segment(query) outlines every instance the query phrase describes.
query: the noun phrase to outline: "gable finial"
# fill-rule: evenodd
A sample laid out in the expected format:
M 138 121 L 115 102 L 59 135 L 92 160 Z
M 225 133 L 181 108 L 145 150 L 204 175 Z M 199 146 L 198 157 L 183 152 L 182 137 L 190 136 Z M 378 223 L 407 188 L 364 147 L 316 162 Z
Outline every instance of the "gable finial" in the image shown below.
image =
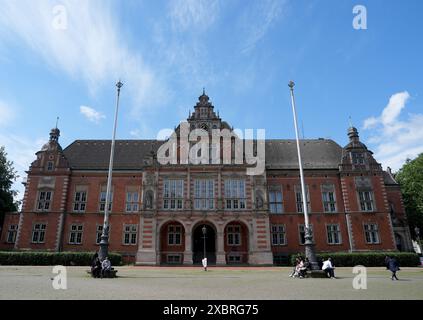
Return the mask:
M 352 122 L 352 118 L 353 117 L 349 116 L 349 126 L 350 128 L 353 127 Z
M 203 87 L 203 95 L 205 95 L 205 87 Z
M 58 126 L 59 118 L 58 116 L 56 120 L 56 125 L 55 127 L 57 130 Z

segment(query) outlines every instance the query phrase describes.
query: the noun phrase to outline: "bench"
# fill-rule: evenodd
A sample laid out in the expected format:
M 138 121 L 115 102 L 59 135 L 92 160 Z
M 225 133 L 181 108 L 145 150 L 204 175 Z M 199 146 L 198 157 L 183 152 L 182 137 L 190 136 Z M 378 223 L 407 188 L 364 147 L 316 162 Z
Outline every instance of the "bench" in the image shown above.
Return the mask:
M 104 278 L 115 278 L 117 277 L 116 273 L 117 275 L 118 270 L 116 270 L 113 268 L 107 272 L 103 277 Z M 86 270 L 86 272 L 92 276 L 91 271 L 92 270 Z
M 328 278 L 327 273 L 325 271 L 321 270 L 308 270 L 306 274 L 312 278 Z

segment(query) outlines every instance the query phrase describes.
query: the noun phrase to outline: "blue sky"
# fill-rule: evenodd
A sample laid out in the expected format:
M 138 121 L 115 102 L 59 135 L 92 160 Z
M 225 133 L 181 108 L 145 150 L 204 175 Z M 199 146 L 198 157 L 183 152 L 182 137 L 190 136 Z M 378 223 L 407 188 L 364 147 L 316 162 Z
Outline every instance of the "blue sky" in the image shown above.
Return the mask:
M 423 41 L 423 2 L 419 0 L 395 1 L 275 0 L 245 1 L 241 0 L 97 1 L 0 0 L 0 139 L 21 175 L 34 158 L 34 154 L 47 139 L 49 131 L 60 116 L 61 142 L 63 148 L 76 139 L 111 139 L 116 83 L 120 77 L 124 83 L 117 135 L 121 139 L 155 138 L 160 129 L 173 127 L 188 116 L 204 87 L 222 118 L 237 128 L 265 128 L 267 138 L 295 138 L 287 83 L 292 78 L 296 83 L 296 95 L 299 117 L 306 138 L 331 138 L 344 146 L 347 142 L 346 131 L 351 117 L 362 138 L 384 167 L 400 168 L 405 159 L 423 152 L 423 113 L 422 109 Z M 353 29 L 353 7 L 359 4 L 367 8 L 367 30 Z

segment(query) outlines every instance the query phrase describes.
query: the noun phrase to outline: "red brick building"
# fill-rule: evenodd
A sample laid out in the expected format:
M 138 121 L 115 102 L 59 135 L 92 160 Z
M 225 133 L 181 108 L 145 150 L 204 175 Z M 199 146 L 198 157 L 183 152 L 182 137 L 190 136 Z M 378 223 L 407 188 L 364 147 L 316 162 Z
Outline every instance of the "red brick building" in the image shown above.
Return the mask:
M 118 140 L 116 144 L 110 211 L 110 250 L 122 253 L 130 261 L 140 264 L 191 264 L 200 262 L 203 255 L 204 243 L 202 228 L 206 226 L 206 249 L 209 263 L 224 264 L 238 263 L 259 264 L 278 264 L 287 254 L 304 251 L 304 220 L 295 140 L 265 140 L 265 169 L 262 174 L 248 175 L 245 170 L 250 164 L 220 163 L 181 163 L 161 165 L 156 154 L 165 141 L 147 140 Z M 413 251 L 399 187 L 389 170 L 385 172 L 360 139 L 356 128 L 348 128 L 349 143 L 343 148 L 330 139 L 301 140 L 301 145 L 310 218 L 317 252 L 388 250 Z M 56 128 L 50 132 L 50 140 L 36 155 L 36 159 L 29 168 L 23 204 L 21 212 L 6 214 L 0 241 L 0 250 L 96 251 L 100 240 L 106 196 L 107 173 L 111 140 L 77 140 L 63 150 L 59 143 L 60 131 Z M 208 96 L 203 93 L 188 120 L 190 130 L 200 128 L 208 132 L 214 129 L 232 131 L 231 127 L 216 114 Z M 182 151 L 177 144 L 178 157 Z

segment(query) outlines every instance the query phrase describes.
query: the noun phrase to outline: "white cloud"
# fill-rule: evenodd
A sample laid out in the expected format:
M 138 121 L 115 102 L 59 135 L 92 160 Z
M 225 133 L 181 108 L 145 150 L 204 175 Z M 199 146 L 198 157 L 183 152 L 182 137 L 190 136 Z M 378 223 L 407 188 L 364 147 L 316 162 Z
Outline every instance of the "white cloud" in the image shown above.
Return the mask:
M 85 116 L 88 120 L 94 123 L 99 123 L 101 119 L 105 119 L 106 117 L 105 115 L 101 113 L 90 107 L 86 106 L 80 106 L 80 113 Z
M 262 39 L 273 26 L 276 21 L 282 16 L 286 4 L 286 0 L 265 0 L 261 1 L 253 2 L 253 4 L 243 17 L 242 21 L 247 34 L 242 52 L 247 52 L 255 48 L 256 44 Z
M 197 30 L 202 31 L 211 26 L 217 19 L 219 12 L 219 0 L 174 0 L 170 2 L 169 11 L 169 15 L 171 19 L 172 27 L 174 31 L 184 31 L 189 30 L 193 31 Z
M 7 126 L 15 117 L 15 113 L 12 106 L 2 101 L 0 101 L 0 125 L 3 126 Z
M 101 88 L 106 88 L 114 89 L 114 82 L 121 78 L 125 85 L 123 92 L 127 91 L 133 101 L 133 115 L 139 115 L 142 110 L 162 102 L 161 94 L 163 91 L 162 84 L 150 67 L 145 64 L 141 55 L 128 47 L 125 40 L 125 33 L 121 29 L 118 22 L 115 18 L 114 2 L 101 0 L 79 1 L 64 0 L 59 2 L 66 11 L 57 11 L 58 2 L 49 0 L 45 1 L 22 0 L 18 1 L 0 1 L 0 39 L 24 44 L 40 57 L 52 68 L 63 72 L 74 79 L 84 81 L 93 95 Z M 59 12 L 66 15 L 67 24 L 64 29 L 54 27 L 59 17 Z
M 410 94 L 406 91 L 391 95 L 388 103 L 382 112 L 380 116 L 366 118 L 362 127 L 366 130 L 372 129 L 370 138 L 368 139 L 375 151 L 375 158 L 385 166 L 389 166 L 396 171 L 401 168 L 407 158 L 413 158 L 423 151 L 423 114 L 408 114 L 406 120 L 401 120 L 400 116 L 410 98 Z

